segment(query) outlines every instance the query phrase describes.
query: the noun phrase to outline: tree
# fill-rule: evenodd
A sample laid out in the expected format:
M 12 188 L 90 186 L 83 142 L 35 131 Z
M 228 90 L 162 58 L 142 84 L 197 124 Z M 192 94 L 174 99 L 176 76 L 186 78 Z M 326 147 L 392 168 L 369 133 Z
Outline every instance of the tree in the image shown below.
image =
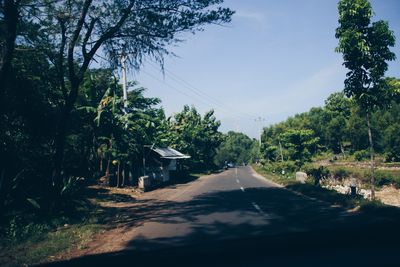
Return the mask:
M 311 161 L 311 155 L 310 150 L 318 143 L 319 138 L 315 136 L 313 131 L 308 129 L 299 129 L 301 130 L 293 129 L 289 129 L 282 134 L 283 145 L 288 149 L 290 159 L 294 161 L 299 168 L 303 166 L 305 162 Z
M 70 116 L 75 106 L 81 84 L 90 65 L 94 59 L 101 60 L 97 56 L 101 54 L 107 58 L 102 62 L 108 62 L 115 67 L 122 53 L 129 55 L 129 64 L 138 69 L 144 57 L 152 57 L 162 64 L 164 55 L 168 53 L 168 45 L 179 42 L 181 37 L 180 33 L 200 31 L 202 26 L 211 23 L 222 23 L 229 22 L 233 13 L 230 9 L 218 7 L 212 8 L 221 3 L 221 0 L 205 0 L 190 1 L 182 0 L 160 1 L 156 0 L 126 1 L 94 1 L 90 0 L 74 1 L 60 0 L 62 1 L 45 1 L 37 10 L 39 19 L 33 19 L 37 25 L 37 34 L 28 42 L 36 49 L 45 50 L 50 62 L 52 62 L 57 70 L 58 82 L 64 97 L 63 105 L 61 109 L 56 127 L 54 163 L 52 174 L 54 184 L 59 185 L 65 146 L 65 138 L 70 126 Z
M 325 102 L 325 109 L 330 118 L 327 122 L 327 128 L 326 139 L 334 153 L 342 153 L 343 156 L 345 156 L 344 146 L 343 144 L 345 140 L 347 123 L 350 113 L 351 102 L 348 98 L 347 99 L 342 91 L 338 93 L 334 93 L 329 96 Z
M 19 49 L 15 51 L 11 71 L 10 82 L 4 92 L 7 100 L 2 103 L 1 108 L 3 113 L 1 117 L 2 123 L 0 134 L 1 145 L 0 186 L 0 207 L 3 203 L 4 197 L 11 194 L 6 203 L 11 203 L 17 199 L 20 203 L 24 201 L 27 194 L 34 195 L 41 190 L 46 191 L 45 184 L 46 171 L 48 171 L 48 164 L 51 160 L 51 139 L 54 135 L 53 125 L 56 121 L 55 116 L 59 99 L 61 92 L 54 88 L 56 81 L 46 57 L 43 53 L 26 49 Z M 43 185 L 38 189 L 38 184 Z
M 99 174 L 103 175 L 102 171 L 106 171 L 104 175 L 108 178 L 110 174 L 111 163 L 116 162 L 118 166 L 116 185 L 122 187 L 125 183 L 125 174 L 127 170 L 138 169 L 138 162 L 141 162 L 143 145 L 155 142 L 157 133 L 157 129 L 161 123 L 159 114 L 162 110 L 153 107 L 161 102 L 156 98 L 149 98 L 142 96 L 145 89 L 141 87 L 137 87 L 137 83 L 133 83 L 134 87 L 128 92 L 128 101 L 127 105 L 124 103 L 119 86 L 115 84 L 106 91 L 99 103 L 96 111 L 97 115 L 95 119 L 97 126 L 95 130 L 97 142 L 94 144 L 94 148 L 98 151 L 100 164 L 95 164 L 98 166 L 103 166 L 103 161 L 107 160 L 105 169 L 99 169 Z M 119 179 L 122 173 L 122 181 Z M 89 110 L 94 110 L 90 107 Z
M 190 107 L 185 105 L 182 112 L 176 114 L 168 119 L 168 126 L 164 135 L 163 138 L 167 140 L 166 144 L 183 152 L 191 156 L 189 167 L 195 170 L 209 170 L 214 168 L 214 163 L 213 161 L 216 154 L 216 151 L 222 140 L 222 135 L 218 130 L 220 126 L 220 121 L 216 120 L 213 110 L 206 112 L 204 116 L 201 116 L 198 112 L 195 107 Z
M 15 42 L 17 35 L 17 28 L 19 20 L 19 10 L 21 2 L 20 0 L 2 0 L 0 3 L 0 13 L 1 17 L 0 32 L 0 45 L 1 43 L 0 58 L 0 103 L 2 103 L 2 98 L 4 94 L 4 90 L 8 83 L 8 78 L 10 73 L 11 67 L 11 62 L 13 57 L 15 46 Z
M 256 155 L 254 155 L 254 149 L 253 149 L 258 142 L 249 138 L 246 134 L 230 131 L 223 136 L 223 140 L 221 144 L 218 148 L 217 153 L 215 156 L 214 160 L 217 166 L 223 166 L 225 161 L 230 162 L 237 164 L 248 163 L 255 160 Z
M 341 0 L 338 5 L 339 15 L 339 26 L 336 30 L 336 38 L 340 39 L 336 51 L 343 54 L 344 65 L 349 71 L 346 75 L 344 92 L 349 97 L 353 98 L 357 103 L 365 114 L 368 129 L 371 163 L 371 197 L 375 198 L 374 151 L 374 144 L 371 126 L 370 115 L 376 109 L 388 103 L 389 90 L 384 75 L 388 67 L 387 61 L 395 60 L 395 54 L 388 48 L 394 46 L 395 42 L 394 33 L 390 31 L 388 23 L 382 20 L 371 23 L 372 14 L 373 14 L 371 5 L 368 0 Z

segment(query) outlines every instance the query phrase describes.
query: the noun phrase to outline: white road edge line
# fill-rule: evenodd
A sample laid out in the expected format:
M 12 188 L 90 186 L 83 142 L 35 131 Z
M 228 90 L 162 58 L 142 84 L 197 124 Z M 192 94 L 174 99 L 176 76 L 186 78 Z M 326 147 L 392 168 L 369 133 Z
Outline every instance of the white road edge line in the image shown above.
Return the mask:
M 240 187 L 240 189 L 244 192 L 245 191 L 243 187 Z

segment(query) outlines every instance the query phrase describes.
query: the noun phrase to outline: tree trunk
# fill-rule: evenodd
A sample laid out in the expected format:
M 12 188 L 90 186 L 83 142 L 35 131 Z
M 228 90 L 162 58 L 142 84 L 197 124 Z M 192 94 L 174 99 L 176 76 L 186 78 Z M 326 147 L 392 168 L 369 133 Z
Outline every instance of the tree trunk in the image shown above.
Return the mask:
M 126 186 L 125 185 L 125 182 L 126 168 L 125 164 L 123 164 L 122 175 L 122 187 Z
M 4 43 L 1 47 L 0 70 L 0 100 L 3 101 L 4 92 L 6 87 L 7 87 L 9 74 L 11 69 L 11 64 L 15 48 L 15 42 L 17 34 L 18 16 L 19 18 L 18 10 L 20 1 L 9 0 L 5 0 L 3 4 L 3 19 L 4 39 Z
M 117 174 L 117 187 L 120 187 L 120 162 L 118 159 Z
M 344 148 L 342 142 L 339 142 L 340 149 L 342 154 L 342 158 L 345 159 L 346 158 Z
M 107 154 L 109 154 L 108 157 L 107 167 L 105 176 L 108 178 L 109 178 L 110 171 L 111 157 L 110 153 Z M 109 142 L 109 149 L 111 152 L 113 145 L 113 135 L 111 135 Z
M 108 179 L 110 172 L 110 165 L 111 161 L 110 156 L 108 159 L 107 166 L 105 174 L 105 175 Z
M 375 199 L 375 166 L 374 153 L 375 155 L 374 149 L 372 131 L 370 121 L 370 117 L 368 112 L 367 111 L 366 117 L 368 129 L 368 133 L 370 146 L 370 152 L 371 170 L 371 199 Z
M 52 182 L 52 186 L 57 187 L 61 186 L 60 182 L 61 180 L 61 173 L 62 165 L 64 157 L 64 153 L 66 140 L 67 125 L 69 118 L 69 112 L 66 107 L 65 107 L 60 117 L 59 123 L 57 129 L 55 140 L 55 152 L 53 161 Z
M 71 90 L 69 95 L 62 110 L 57 128 L 55 139 L 55 151 L 53 163 L 52 182 L 53 186 L 57 187 L 61 185 L 61 171 L 64 157 L 64 153 L 67 133 L 70 116 L 71 112 L 73 108 L 77 98 L 80 81 L 77 79 L 71 82 Z

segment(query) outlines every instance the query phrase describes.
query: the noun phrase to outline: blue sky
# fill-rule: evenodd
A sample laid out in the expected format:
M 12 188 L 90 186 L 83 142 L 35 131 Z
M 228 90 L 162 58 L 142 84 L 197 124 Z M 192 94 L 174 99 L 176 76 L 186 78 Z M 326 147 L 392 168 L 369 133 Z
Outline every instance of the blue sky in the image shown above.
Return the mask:
M 165 76 L 153 62 L 145 63 L 140 73 L 129 73 L 129 80 L 135 80 L 148 89 L 145 95 L 160 97 L 167 115 L 181 111 L 184 104 L 193 105 L 202 113 L 214 108 L 216 116 L 222 124 L 220 129 L 224 132 L 231 130 L 241 131 L 252 137 L 258 137 L 261 125 L 265 126 L 282 121 L 288 117 L 306 111 L 315 106 L 322 106 L 325 100 L 331 93 L 342 89 L 346 71 L 342 65 L 342 56 L 334 51 L 338 41 L 334 38 L 337 21 L 337 0 L 226 0 L 224 5 L 236 11 L 230 24 L 223 26 L 212 25 L 206 26 L 203 32 L 183 35 L 185 42 L 169 49 L 178 56 L 167 56 L 165 63 Z M 375 15 L 373 20 L 386 19 L 397 38 L 397 44 L 392 50 L 400 58 L 400 0 L 375 0 L 371 1 Z M 387 76 L 400 77 L 400 65 L 399 60 L 390 63 Z M 254 121 L 258 116 L 266 119 L 261 123 Z

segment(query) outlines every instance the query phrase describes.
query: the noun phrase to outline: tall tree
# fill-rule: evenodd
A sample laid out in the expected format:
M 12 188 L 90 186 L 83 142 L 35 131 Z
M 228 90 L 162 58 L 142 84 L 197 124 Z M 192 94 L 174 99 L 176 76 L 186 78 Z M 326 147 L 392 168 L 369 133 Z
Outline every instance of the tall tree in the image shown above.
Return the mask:
M 191 169 L 202 170 L 208 170 L 213 168 L 214 164 L 213 160 L 217 150 L 222 140 L 222 134 L 217 130 L 220 126 L 220 121 L 216 120 L 213 110 L 206 112 L 204 116 L 201 116 L 198 112 L 195 107 L 190 107 L 185 105 L 182 112 L 177 113 L 172 117 L 168 119 L 169 126 L 168 124 L 164 138 L 167 139 L 167 144 L 191 156 L 190 162 L 188 164 Z
M 373 13 L 371 5 L 368 0 L 341 0 L 338 5 L 339 17 L 339 26 L 336 30 L 336 38 L 340 39 L 336 51 L 343 54 L 344 65 L 349 71 L 346 75 L 344 92 L 349 97 L 353 97 L 365 115 L 368 129 L 371 163 L 371 180 L 372 198 L 375 197 L 374 186 L 375 182 L 374 167 L 374 142 L 371 127 L 370 115 L 375 109 L 388 103 L 389 90 L 384 75 L 388 67 L 387 61 L 395 60 L 395 55 L 389 48 L 395 45 L 395 38 L 393 33 L 389 28 L 388 22 L 382 20 L 371 23 Z
M 325 102 L 325 107 L 326 113 L 330 116 L 330 120 L 327 123 L 327 132 L 326 139 L 334 153 L 342 153 L 343 156 L 345 156 L 344 146 L 343 144 L 345 140 L 347 122 L 350 115 L 350 111 L 351 101 L 347 98 L 345 96 L 343 92 L 338 92 L 330 95 Z
M 315 136 L 313 131 L 309 129 L 289 129 L 283 133 L 282 136 L 284 147 L 286 147 L 289 153 L 289 156 L 291 160 L 295 161 L 296 165 L 300 168 L 307 162 L 311 161 L 311 156 L 312 156 L 311 152 L 310 152 L 317 143 L 319 138 Z
M 15 42 L 17 35 L 17 28 L 19 20 L 19 10 L 21 2 L 20 0 L 2 0 L 0 3 L 0 16 L 1 20 L 0 25 L 0 42 L 1 46 L 0 53 L 0 99 L 1 101 L 4 93 L 4 89 L 8 83 L 8 78 L 11 67 L 11 62 L 13 57 L 15 46 Z
M 94 59 L 101 60 L 105 55 L 106 61 L 115 67 L 122 53 L 130 56 L 128 62 L 135 68 L 139 68 L 143 58 L 150 56 L 162 64 L 164 55 L 168 53 L 168 45 L 180 41 L 183 32 L 194 32 L 201 29 L 205 25 L 211 23 L 222 23 L 229 22 L 233 13 L 230 9 L 219 7 L 223 0 L 198 0 L 194 1 L 180 0 L 161 1 L 155 0 L 138 0 L 98 1 L 88 0 L 76 1 L 62 0 L 60 1 L 45 1 L 45 5 L 40 8 L 37 22 L 40 27 L 34 43 L 35 48 L 46 50 L 50 61 L 54 63 L 59 79 L 59 85 L 64 94 L 64 104 L 60 112 L 55 139 L 55 151 L 53 173 L 53 183 L 58 183 L 63 160 L 65 145 L 65 137 L 69 128 L 70 116 L 76 102 L 80 86 L 91 63 Z M 100 58 L 95 56 L 102 54 Z

